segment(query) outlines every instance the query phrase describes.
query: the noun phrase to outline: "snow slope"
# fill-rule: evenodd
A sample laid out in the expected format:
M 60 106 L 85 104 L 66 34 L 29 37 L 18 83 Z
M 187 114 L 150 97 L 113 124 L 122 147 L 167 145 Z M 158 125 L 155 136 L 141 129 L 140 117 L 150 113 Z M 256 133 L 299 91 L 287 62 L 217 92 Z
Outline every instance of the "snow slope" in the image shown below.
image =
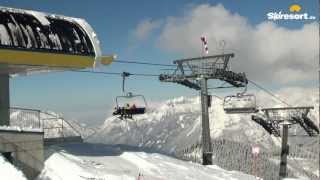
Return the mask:
M 178 160 L 174 158 L 155 153 L 149 153 L 134 151 L 123 150 L 121 147 L 98 144 L 69 144 L 51 149 L 51 153 L 45 163 L 45 168 L 37 180 L 81 180 L 85 179 L 96 180 L 136 180 L 140 174 L 141 175 L 140 180 L 163 180 L 172 179 L 176 180 L 180 179 L 189 180 L 195 179 L 216 180 L 250 180 L 256 179 L 252 176 L 246 175 L 239 172 L 227 171 L 215 166 L 204 166 L 189 162 Z
M 6 161 L 3 157 L 3 156 L 0 155 L 0 168 L 1 180 L 4 176 L 6 180 L 27 180 L 25 176 L 21 171 L 16 168 L 10 163 Z

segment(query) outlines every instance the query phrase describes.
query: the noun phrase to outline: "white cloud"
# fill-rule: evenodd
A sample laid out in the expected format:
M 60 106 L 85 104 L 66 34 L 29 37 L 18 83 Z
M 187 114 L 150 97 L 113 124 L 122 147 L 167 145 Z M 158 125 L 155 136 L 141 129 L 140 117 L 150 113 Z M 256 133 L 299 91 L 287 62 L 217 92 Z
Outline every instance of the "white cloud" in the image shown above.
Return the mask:
M 252 25 L 248 23 L 247 18 L 241 16 L 230 12 L 221 5 L 213 6 L 205 4 L 194 7 L 187 13 L 179 17 L 173 17 L 167 18 L 157 43 L 162 48 L 168 51 L 181 53 L 184 56 L 196 56 L 201 54 L 201 45 L 200 36 L 204 34 L 208 37 L 209 50 L 212 55 L 221 52 L 218 47 L 219 41 L 224 40 L 226 41 L 225 51 L 234 52 L 236 56 L 232 61 L 232 66 L 233 70 L 247 72 L 248 77 L 257 80 L 266 82 L 268 81 L 277 84 L 296 84 L 297 82 L 308 81 L 316 79 L 316 75 L 317 59 L 319 55 L 319 50 L 318 43 L 319 39 L 317 22 L 306 24 L 301 29 L 292 29 L 281 27 L 270 21 L 264 21 L 257 25 Z
M 282 88 L 272 93 L 280 99 L 286 102 L 290 105 L 295 106 L 314 106 L 318 104 L 319 94 L 317 89 L 315 88 L 306 88 L 294 86 L 283 88 Z M 257 99 L 257 103 L 259 106 L 266 107 L 273 107 L 275 106 L 284 107 L 287 105 L 280 102 L 280 101 L 266 93 L 266 92 L 260 90 L 255 92 Z
M 144 19 L 146 20 L 142 20 L 137 26 L 133 32 L 133 35 L 136 40 L 144 40 L 149 37 L 150 33 L 154 30 L 160 27 L 161 23 L 162 22 L 158 20 Z

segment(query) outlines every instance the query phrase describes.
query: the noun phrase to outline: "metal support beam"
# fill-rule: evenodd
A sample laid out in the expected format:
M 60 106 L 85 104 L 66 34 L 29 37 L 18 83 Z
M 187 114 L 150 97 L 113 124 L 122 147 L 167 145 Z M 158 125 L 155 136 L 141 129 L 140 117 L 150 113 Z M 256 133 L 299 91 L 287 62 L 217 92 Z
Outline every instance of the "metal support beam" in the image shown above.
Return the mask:
M 288 136 L 288 132 L 289 126 L 288 124 L 284 124 L 283 127 L 282 142 L 281 151 L 281 155 L 280 168 L 279 175 L 280 179 L 287 177 L 287 157 L 289 153 Z
M 9 126 L 10 124 L 10 114 L 9 110 L 10 104 L 9 84 L 9 75 L 7 74 L 2 74 L 4 75 L 0 75 L 0 126 L 4 126 L 2 125 Z
M 212 149 L 210 131 L 209 115 L 208 108 L 208 97 L 207 80 L 208 79 L 205 78 L 201 79 L 201 90 L 200 94 L 201 96 L 201 100 L 202 126 L 202 145 L 203 143 L 202 153 L 203 161 L 203 165 L 212 165 Z

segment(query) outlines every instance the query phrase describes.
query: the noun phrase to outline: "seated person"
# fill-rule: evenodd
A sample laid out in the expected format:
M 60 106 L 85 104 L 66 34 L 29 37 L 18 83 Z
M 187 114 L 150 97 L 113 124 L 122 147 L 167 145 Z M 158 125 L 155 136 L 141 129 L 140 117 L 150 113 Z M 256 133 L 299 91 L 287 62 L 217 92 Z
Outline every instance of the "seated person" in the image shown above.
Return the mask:
M 135 104 L 133 104 L 130 108 L 130 109 L 135 110 L 137 108 Z

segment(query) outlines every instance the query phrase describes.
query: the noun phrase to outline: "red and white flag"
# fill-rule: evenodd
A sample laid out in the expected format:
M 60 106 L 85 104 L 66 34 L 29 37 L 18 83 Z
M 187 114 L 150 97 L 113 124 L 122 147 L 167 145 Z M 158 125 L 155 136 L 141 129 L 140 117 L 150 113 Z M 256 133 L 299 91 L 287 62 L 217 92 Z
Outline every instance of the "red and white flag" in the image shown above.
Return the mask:
M 207 38 L 205 36 L 201 36 L 201 40 L 203 44 L 203 49 L 206 55 L 207 54 L 209 53 L 208 49 L 208 45 Z

